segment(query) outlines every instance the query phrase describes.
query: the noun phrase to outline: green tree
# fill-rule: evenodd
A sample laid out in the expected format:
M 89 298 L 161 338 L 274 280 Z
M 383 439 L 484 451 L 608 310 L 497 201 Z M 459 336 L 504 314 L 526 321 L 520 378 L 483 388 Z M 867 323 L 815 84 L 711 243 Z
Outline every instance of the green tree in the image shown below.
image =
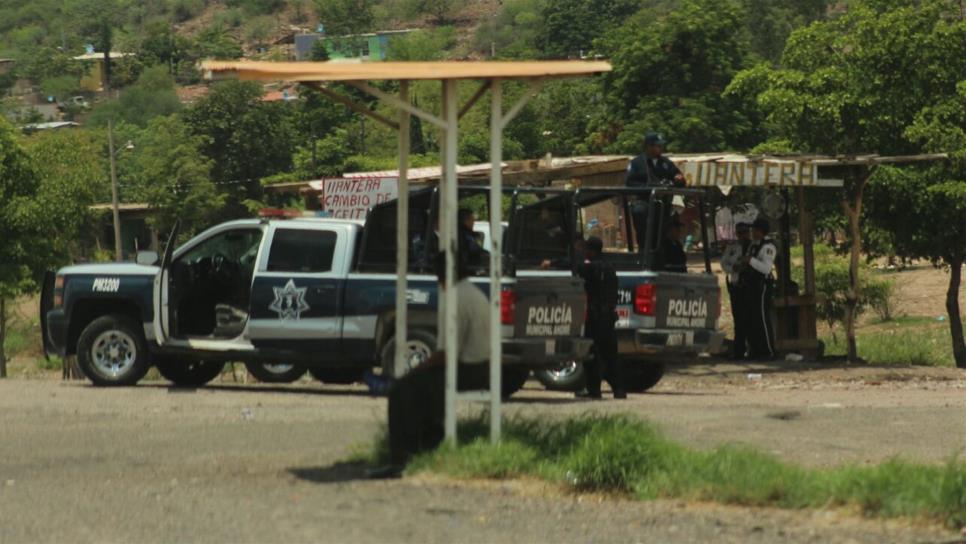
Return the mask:
M 134 180 L 128 194 L 137 200 L 146 202 L 159 213 L 154 221 L 158 232 L 169 232 L 176 220 L 180 220 L 182 232 L 188 236 L 212 224 L 212 219 L 225 203 L 226 196 L 218 192 L 210 177 L 212 161 L 203 155 L 204 138 L 192 133 L 186 124 L 175 115 L 163 117 L 155 117 L 139 135 L 132 160 Z
M 643 18 L 654 18 L 652 9 L 642 9 L 642 2 L 638 0 L 554 0 L 543 3 L 541 13 L 543 20 L 540 48 L 543 56 L 555 58 L 564 58 L 592 54 L 596 40 L 624 23 L 627 18 L 640 11 L 642 16 L 637 17 L 638 23 Z
M 941 137 L 938 131 L 916 131 L 913 126 L 927 127 L 935 120 L 933 103 L 945 103 L 943 97 L 954 97 L 957 83 L 966 78 L 966 21 L 961 20 L 958 5 L 942 0 L 854 1 L 845 15 L 831 20 L 816 22 L 791 34 L 778 70 L 759 67 L 736 78 L 743 88 L 763 88 L 757 99 L 772 137 L 786 141 L 793 150 L 813 153 L 902 155 L 921 152 L 923 143 L 935 142 Z M 852 241 L 851 276 L 847 322 L 850 360 L 858 359 L 854 329 L 859 301 L 859 267 L 862 232 L 862 199 L 872 169 L 861 168 L 846 172 L 849 181 L 843 208 L 849 222 L 849 234 Z
M 371 30 L 374 21 L 373 10 L 375 2 L 371 0 L 315 0 L 316 10 L 328 36 L 335 36 L 359 33 Z
M 16 296 L 34 291 L 45 269 L 64 262 L 69 258 L 71 246 L 79 236 L 81 227 L 89 222 L 89 209 L 103 172 L 98 168 L 94 143 L 81 135 L 67 134 L 38 135 L 33 137 L 29 150 L 25 150 L 14 129 L 5 119 L 0 118 L 0 377 L 6 376 L 6 358 L 2 343 L 6 324 L 6 303 Z
M 105 126 L 110 118 L 143 127 L 154 117 L 170 115 L 181 110 L 182 106 L 175 90 L 174 80 L 165 66 L 157 65 L 143 71 L 137 82 L 122 93 L 119 99 L 104 102 L 95 108 L 88 119 L 88 126 Z
M 262 86 L 252 82 L 226 81 L 214 86 L 210 94 L 194 104 L 183 113 L 185 122 L 195 134 L 204 138 L 203 152 L 213 161 L 211 177 L 228 196 L 227 205 L 223 217 L 232 217 L 248 214 L 243 203 L 247 200 L 258 200 L 261 196 L 260 179 L 291 170 L 296 137 L 295 124 L 298 112 L 293 104 L 262 102 Z
M 195 50 L 195 56 L 199 58 L 207 58 L 223 60 L 228 60 L 237 59 L 243 56 L 244 52 L 241 46 L 235 37 L 226 29 L 217 25 L 212 25 L 203 30 L 196 38 Z
M 963 266 L 966 262 L 966 79 L 958 85 L 957 94 L 936 101 L 922 110 L 906 133 L 913 140 L 922 143 L 928 151 L 949 152 L 952 158 L 949 164 L 918 170 L 883 169 L 875 175 L 869 183 L 865 217 L 887 235 L 896 253 L 901 257 L 926 259 L 949 270 L 950 274 L 946 300 L 954 357 L 958 367 L 966 368 L 966 346 L 959 302 Z
M 590 140 L 609 152 L 639 152 L 643 133 L 651 130 L 661 131 L 668 136 L 671 148 L 677 151 L 713 151 L 730 147 L 749 131 L 750 121 L 721 94 L 739 70 L 744 68 L 749 51 L 747 33 L 742 23 L 740 8 L 734 0 L 688 0 L 665 17 L 657 18 L 648 10 L 642 10 L 632 17 L 620 28 L 597 42 L 602 51 L 612 53 L 614 71 L 605 78 L 604 93 L 608 103 L 607 114 L 594 120 Z

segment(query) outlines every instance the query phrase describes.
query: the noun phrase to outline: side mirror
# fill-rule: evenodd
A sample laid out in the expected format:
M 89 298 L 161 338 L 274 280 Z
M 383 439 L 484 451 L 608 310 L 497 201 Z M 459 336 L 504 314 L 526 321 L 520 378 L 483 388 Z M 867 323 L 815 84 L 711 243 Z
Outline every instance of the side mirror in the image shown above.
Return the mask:
M 151 266 L 157 263 L 159 259 L 159 254 L 155 251 L 138 251 L 136 257 L 136 264 L 144 266 Z

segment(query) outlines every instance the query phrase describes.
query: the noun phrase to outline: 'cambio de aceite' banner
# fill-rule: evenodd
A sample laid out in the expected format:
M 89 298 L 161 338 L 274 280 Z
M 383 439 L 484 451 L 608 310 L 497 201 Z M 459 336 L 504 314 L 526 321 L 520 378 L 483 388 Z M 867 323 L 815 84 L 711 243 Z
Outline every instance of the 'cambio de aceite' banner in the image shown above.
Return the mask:
M 398 178 L 328 178 L 310 182 L 310 186 L 320 193 L 321 210 L 331 217 L 346 219 L 365 219 L 368 210 L 373 206 L 398 198 Z

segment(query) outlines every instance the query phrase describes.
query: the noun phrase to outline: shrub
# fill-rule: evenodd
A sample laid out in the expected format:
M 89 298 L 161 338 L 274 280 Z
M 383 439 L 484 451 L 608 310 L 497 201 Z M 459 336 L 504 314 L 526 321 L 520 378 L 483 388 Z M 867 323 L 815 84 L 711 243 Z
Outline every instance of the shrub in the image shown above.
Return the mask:
M 895 296 L 894 282 L 883 279 L 866 279 L 861 286 L 861 295 L 863 300 L 875 313 L 881 321 L 890 321 L 894 318 Z

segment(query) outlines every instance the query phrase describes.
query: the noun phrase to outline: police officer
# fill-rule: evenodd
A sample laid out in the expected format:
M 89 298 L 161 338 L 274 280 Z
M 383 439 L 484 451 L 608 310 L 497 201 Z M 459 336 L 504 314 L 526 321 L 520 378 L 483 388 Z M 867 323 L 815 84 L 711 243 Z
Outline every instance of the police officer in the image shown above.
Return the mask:
M 680 219 L 678 215 L 673 214 L 667 228 L 665 237 L 662 241 L 658 255 L 657 269 L 670 272 L 687 273 L 687 256 L 681 239 L 683 234 L 684 223 Z
M 751 232 L 752 240 L 747 252 L 739 261 L 743 265 L 739 273 L 742 307 L 740 313 L 744 315 L 745 331 L 749 348 L 749 359 L 768 360 L 774 359 L 774 334 L 771 324 L 771 314 L 773 290 L 773 278 L 772 274 L 778 246 L 768 237 L 769 227 L 768 220 L 760 216 L 753 222 Z
M 584 244 L 585 262 L 578 267 L 578 272 L 585 282 L 588 306 L 585 335 L 593 340 L 593 359 L 585 363 L 586 381 L 586 393 L 577 395 L 597 399 L 602 397 L 601 391 L 602 371 L 610 385 L 615 399 L 626 399 L 626 393 L 623 383 L 621 364 L 618 360 L 616 332 L 618 284 L 616 272 L 612 265 L 602 258 L 603 242 L 599 237 L 589 237 Z
M 626 186 L 631 187 L 684 186 L 685 178 L 675 164 L 663 155 L 667 143 L 663 135 L 655 132 L 648 132 L 644 139 L 645 153 L 636 157 L 629 163 L 626 176 Z M 647 225 L 647 201 L 639 200 L 633 204 L 632 212 L 637 236 L 638 249 L 642 250 L 645 246 L 645 236 Z
M 727 247 L 721 259 L 721 266 L 726 275 L 726 283 L 731 304 L 735 332 L 731 359 L 740 360 L 746 357 L 748 349 L 745 331 L 745 317 L 742 313 L 742 299 L 743 295 L 740 289 L 739 277 L 742 266 L 741 262 L 747 253 L 751 243 L 750 232 L 750 224 L 743 222 L 736 224 L 736 240 Z
M 485 265 L 487 260 L 488 254 L 481 246 L 474 230 L 475 219 L 475 215 L 472 210 L 465 208 L 458 209 L 458 242 L 460 247 L 460 251 L 465 253 L 468 265 L 475 270 Z

